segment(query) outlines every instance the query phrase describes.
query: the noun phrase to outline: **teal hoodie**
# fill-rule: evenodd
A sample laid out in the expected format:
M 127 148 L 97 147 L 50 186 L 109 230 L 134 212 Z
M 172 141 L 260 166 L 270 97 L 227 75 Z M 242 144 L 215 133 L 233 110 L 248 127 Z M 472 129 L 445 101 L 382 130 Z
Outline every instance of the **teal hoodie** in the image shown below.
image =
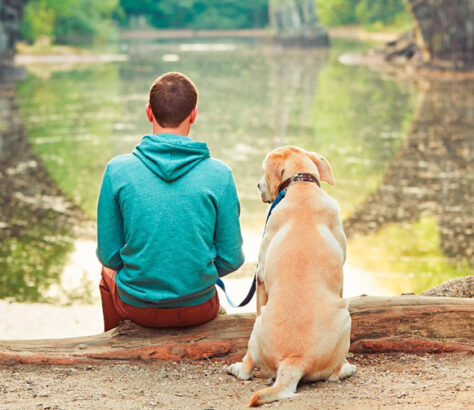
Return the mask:
M 239 220 L 240 208 L 232 172 L 226 164 L 210 157 L 207 145 L 176 134 L 146 135 L 132 153 L 116 157 L 109 162 L 104 173 L 98 206 L 98 241 L 97 256 L 103 265 L 117 271 L 116 282 L 121 299 L 128 304 L 141 307 L 173 307 L 197 305 L 211 298 L 215 293 L 215 283 L 218 277 L 231 273 L 243 264 L 242 241 Z

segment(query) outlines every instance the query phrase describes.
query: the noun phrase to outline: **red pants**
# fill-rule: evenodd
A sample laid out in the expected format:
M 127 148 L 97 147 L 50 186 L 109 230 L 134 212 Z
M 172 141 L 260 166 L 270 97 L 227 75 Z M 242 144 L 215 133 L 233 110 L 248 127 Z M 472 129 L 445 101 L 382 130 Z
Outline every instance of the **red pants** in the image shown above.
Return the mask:
M 99 286 L 101 295 L 104 320 L 104 330 L 107 331 L 118 326 L 120 321 L 128 319 L 134 322 L 147 327 L 179 327 L 197 325 L 207 322 L 217 317 L 219 310 L 219 301 L 217 293 L 209 300 L 199 305 L 174 308 L 147 308 L 137 307 L 127 304 L 120 299 L 115 281 L 116 272 L 110 269 L 103 267 L 101 272 L 102 278 Z

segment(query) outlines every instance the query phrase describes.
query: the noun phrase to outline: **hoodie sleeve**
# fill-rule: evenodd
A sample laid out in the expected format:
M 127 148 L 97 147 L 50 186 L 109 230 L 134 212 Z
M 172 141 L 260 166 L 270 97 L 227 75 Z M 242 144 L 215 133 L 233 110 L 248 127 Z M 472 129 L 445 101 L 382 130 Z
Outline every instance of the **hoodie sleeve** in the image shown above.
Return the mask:
M 215 263 L 220 277 L 224 276 L 238 269 L 244 262 L 244 256 L 242 250 L 242 239 L 239 219 L 240 211 L 240 206 L 234 180 L 231 173 L 226 187 L 222 200 L 217 209 L 217 216 L 215 240 L 217 255 L 215 259 Z
M 112 188 L 109 164 L 105 171 L 99 196 L 97 218 L 97 229 L 98 239 L 97 256 L 99 260 L 104 266 L 117 271 L 120 270 L 123 264 L 120 255 L 120 249 L 124 246 L 125 242 L 122 216 L 120 210 L 115 194 Z

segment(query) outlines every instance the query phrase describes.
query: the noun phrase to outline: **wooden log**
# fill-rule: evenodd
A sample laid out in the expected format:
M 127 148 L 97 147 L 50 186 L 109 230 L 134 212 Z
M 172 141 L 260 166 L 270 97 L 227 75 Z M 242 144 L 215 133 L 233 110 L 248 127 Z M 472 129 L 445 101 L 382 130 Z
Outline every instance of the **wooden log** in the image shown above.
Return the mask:
M 434 297 L 427 297 L 410 295 L 398 297 L 360 297 L 349 299 L 352 320 L 351 343 L 351 352 L 398 352 L 421 353 L 456 352 L 469 351 L 474 352 L 474 299 L 466 298 Z
M 0 341 L 0 364 L 17 364 L 21 363 L 42 364 L 62 364 L 95 363 L 103 361 L 148 361 L 153 360 L 190 361 L 206 359 L 224 359 L 230 361 L 240 360 L 245 353 L 255 316 L 251 314 L 239 315 L 221 315 L 215 320 L 203 325 L 189 328 L 159 329 L 146 328 L 125 320 L 119 327 L 108 332 L 93 336 L 65 339 Z M 445 298 L 414 296 L 388 297 L 366 297 L 362 296 L 348 299 L 352 318 L 351 351 L 364 353 L 383 352 L 437 353 L 442 352 L 474 352 L 474 299 L 462 298 Z

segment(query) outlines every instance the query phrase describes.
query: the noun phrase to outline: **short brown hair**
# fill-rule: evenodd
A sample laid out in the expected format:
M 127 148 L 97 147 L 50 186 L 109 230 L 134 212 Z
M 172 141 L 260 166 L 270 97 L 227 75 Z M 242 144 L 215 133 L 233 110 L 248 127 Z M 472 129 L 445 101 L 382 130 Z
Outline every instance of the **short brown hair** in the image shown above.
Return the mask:
M 188 117 L 197 104 L 198 93 L 196 88 L 192 81 L 185 75 L 177 72 L 169 72 L 157 78 L 150 89 L 149 98 L 149 103 L 154 116 L 159 125 L 163 127 L 177 127 Z

